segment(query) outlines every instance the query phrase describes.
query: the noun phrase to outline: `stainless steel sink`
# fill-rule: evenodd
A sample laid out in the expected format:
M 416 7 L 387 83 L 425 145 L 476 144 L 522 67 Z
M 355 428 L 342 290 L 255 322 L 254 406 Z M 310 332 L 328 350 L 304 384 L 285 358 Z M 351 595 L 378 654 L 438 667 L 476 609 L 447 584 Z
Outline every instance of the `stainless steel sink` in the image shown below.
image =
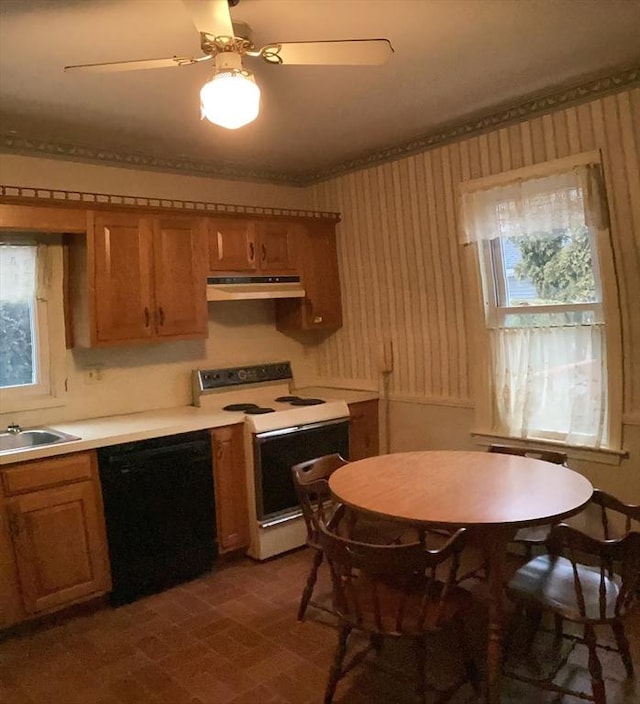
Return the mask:
M 0 453 L 18 450 L 32 449 L 38 447 L 62 443 L 80 439 L 81 438 L 50 428 L 42 428 L 22 430 L 18 432 L 12 432 L 6 431 L 0 433 Z

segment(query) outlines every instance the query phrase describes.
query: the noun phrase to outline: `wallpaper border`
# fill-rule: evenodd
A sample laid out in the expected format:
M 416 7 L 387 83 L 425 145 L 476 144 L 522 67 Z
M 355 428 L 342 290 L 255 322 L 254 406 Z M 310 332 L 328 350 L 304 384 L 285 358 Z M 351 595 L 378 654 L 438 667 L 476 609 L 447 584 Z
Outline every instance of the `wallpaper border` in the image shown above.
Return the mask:
M 0 134 L 0 152 L 63 159 L 136 169 L 177 173 L 196 176 L 271 183 L 281 185 L 306 186 L 352 172 L 398 159 L 415 153 L 429 150 L 449 142 L 488 131 L 536 116 L 640 85 L 640 64 L 564 86 L 552 88 L 509 103 L 446 125 L 402 143 L 371 151 L 353 158 L 313 172 L 283 172 L 261 169 L 249 169 L 233 164 L 218 164 L 181 158 L 169 159 L 154 156 L 43 139 L 22 137 L 6 133 Z

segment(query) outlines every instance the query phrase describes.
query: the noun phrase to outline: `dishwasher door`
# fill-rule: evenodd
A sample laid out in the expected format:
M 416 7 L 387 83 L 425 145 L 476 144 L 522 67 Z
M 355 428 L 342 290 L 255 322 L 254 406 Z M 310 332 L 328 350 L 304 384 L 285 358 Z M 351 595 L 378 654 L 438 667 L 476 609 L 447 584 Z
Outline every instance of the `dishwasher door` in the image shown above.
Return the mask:
M 213 487 L 211 442 L 208 430 L 102 448 L 98 452 L 113 584 L 111 600 L 114 604 L 130 602 L 145 594 L 158 591 L 195 577 L 211 568 L 216 555 L 214 492 Z

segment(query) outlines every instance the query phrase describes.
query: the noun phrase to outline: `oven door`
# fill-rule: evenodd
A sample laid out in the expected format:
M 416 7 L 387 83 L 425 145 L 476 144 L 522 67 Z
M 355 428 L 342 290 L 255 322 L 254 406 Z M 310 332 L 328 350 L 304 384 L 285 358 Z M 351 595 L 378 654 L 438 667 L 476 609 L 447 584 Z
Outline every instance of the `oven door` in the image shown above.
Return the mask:
M 254 460 L 256 500 L 256 513 L 258 521 L 263 527 L 301 515 L 300 507 L 296 496 L 291 469 L 295 464 L 328 454 L 339 453 L 348 460 L 349 444 L 349 419 L 338 419 L 259 433 L 254 435 Z

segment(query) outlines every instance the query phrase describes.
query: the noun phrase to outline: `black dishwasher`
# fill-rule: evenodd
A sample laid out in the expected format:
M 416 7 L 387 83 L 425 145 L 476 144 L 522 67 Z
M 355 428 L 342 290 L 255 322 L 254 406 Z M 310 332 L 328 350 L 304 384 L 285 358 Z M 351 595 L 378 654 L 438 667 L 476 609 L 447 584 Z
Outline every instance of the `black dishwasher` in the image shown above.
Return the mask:
M 216 528 L 212 471 L 212 456 L 209 430 L 203 430 L 102 448 L 98 450 L 99 470 L 102 487 L 113 585 L 110 601 L 116 605 L 130 602 L 144 595 L 158 591 L 198 576 L 212 567 L 216 554 L 215 532 Z

